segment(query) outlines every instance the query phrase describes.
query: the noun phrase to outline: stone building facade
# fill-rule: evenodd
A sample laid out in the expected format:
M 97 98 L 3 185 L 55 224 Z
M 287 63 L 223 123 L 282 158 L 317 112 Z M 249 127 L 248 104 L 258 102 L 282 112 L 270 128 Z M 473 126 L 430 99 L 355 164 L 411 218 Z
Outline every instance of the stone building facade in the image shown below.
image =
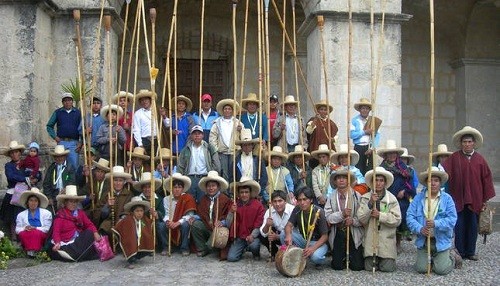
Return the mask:
M 126 1 L 105 0 L 105 13 L 112 15 L 113 23 L 109 36 L 102 28 L 99 42 L 97 37 L 101 0 L 28 0 L 16 1 L 0 0 L 1 37 L 0 74 L 1 99 L 0 117 L 4 124 L 0 125 L 0 146 L 7 146 L 11 139 L 27 144 L 34 139 L 40 143 L 45 154 L 54 144 L 45 131 L 45 125 L 53 110 L 60 105 L 61 84 L 76 78 L 75 25 L 72 16 L 73 9 L 80 9 L 85 77 L 90 86 L 96 73 L 94 94 L 106 101 L 109 94 L 116 92 L 123 31 L 127 28 L 121 89 L 125 88 L 128 60 L 132 55 L 132 79 L 135 66 L 135 47 L 130 49 L 137 1 L 131 1 L 128 19 L 125 23 Z M 376 18 L 374 41 L 370 43 L 370 1 L 353 1 L 352 87 L 350 117 L 355 114 L 352 104 L 361 97 L 371 97 L 371 47 L 378 51 L 381 14 L 385 9 L 386 17 L 375 114 L 383 119 L 382 140 L 395 139 L 417 156 L 417 170 L 425 169 L 429 140 L 429 2 L 388 0 L 384 9 L 382 1 L 375 1 L 374 10 Z M 480 152 L 488 159 L 496 178 L 500 180 L 500 161 L 495 143 L 500 137 L 499 116 L 495 111 L 495 103 L 499 95 L 500 31 L 499 2 L 492 0 L 457 0 L 436 3 L 436 103 L 434 144 L 445 143 L 450 147 L 452 133 L 466 125 L 476 126 L 483 134 L 486 143 Z M 345 143 L 347 135 L 347 74 L 349 42 L 348 1 L 318 1 L 296 0 L 297 54 L 308 87 L 299 76 L 299 94 L 304 118 L 313 115 L 311 105 L 327 95 L 334 108 L 332 118 L 340 127 L 338 143 Z M 232 6 L 230 1 L 206 1 L 204 20 L 203 74 L 204 92 L 211 92 L 217 100 L 233 96 L 234 87 L 233 65 Z M 192 97 L 197 107 L 199 71 L 201 1 L 186 0 L 178 2 L 177 25 L 178 92 Z M 295 94 L 294 58 L 290 48 L 286 47 L 284 81 L 282 86 L 281 58 L 282 40 L 281 27 L 271 3 L 269 8 L 270 90 L 275 93 Z M 152 7 L 157 8 L 155 64 L 161 70 L 155 87 L 162 98 L 166 56 L 173 5 L 173 1 L 145 1 L 146 13 Z M 248 27 L 244 94 L 259 91 L 259 75 L 257 51 L 257 10 L 254 1 L 250 1 Z M 245 10 L 245 1 L 239 1 L 236 9 L 237 61 L 237 96 L 240 92 Z M 136 90 L 150 87 L 147 55 L 142 34 L 138 53 Z M 288 34 L 292 37 L 290 1 L 286 1 L 286 23 Z M 321 38 L 324 42 L 327 78 L 323 76 Z M 325 23 L 323 34 L 319 32 L 316 15 L 324 15 Z M 147 16 L 149 46 L 151 46 L 151 30 Z M 106 70 L 107 61 L 111 62 L 112 72 Z M 131 78 L 128 89 L 133 92 L 134 84 Z M 0 185 L 5 186 L 5 176 L 1 175 Z M 281 12 L 284 1 L 276 1 Z M 100 60 L 94 65 L 96 54 Z M 2 167 L 6 157 L 0 160 Z

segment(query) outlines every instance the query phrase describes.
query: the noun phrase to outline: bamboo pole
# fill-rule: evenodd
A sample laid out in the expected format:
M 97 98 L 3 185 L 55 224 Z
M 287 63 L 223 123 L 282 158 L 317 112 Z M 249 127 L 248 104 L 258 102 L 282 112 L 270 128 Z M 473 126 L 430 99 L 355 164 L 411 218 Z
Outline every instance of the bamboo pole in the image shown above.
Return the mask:
M 284 102 L 285 92 L 285 55 L 286 51 L 285 36 L 285 30 L 283 30 L 282 33 L 282 39 L 281 60 L 281 95 L 282 101 L 280 102 Z M 283 22 L 286 28 L 286 11 L 287 5 L 286 7 L 287 0 L 283 0 Z
M 101 30 L 104 14 L 105 0 L 101 0 L 100 10 L 99 23 L 97 28 L 96 43 L 94 53 L 92 70 L 92 74 L 91 87 L 90 92 L 91 92 L 90 96 L 91 100 L 95 95 L 97 91 L 98 64 L 100 63 L 101 34 Z
M 204 36 L 204 32 L 205 4 L 205 0 L 202 0 L 201 15 L 200 39 L 200 60 L 199 67 L 200 71 L 199 76 L 199 114 L 198 119 L 199 119 L 197 124 L 201 125 L 203 108 L 202 110 L 202 108 L 203 80 L 203 64 Z
M 154 146 L 155 146 L 154 134 L 158 131 L 157 121 L 156 96 L 156 78 L 159 70 L 155 66 L 155 57 L 156 53 L 155 48 L 156 9 L 151 7 L 150 11 L 150 16 L 152 31 L 151 47 L 152 51 L 151 64 L 150 68 L 151 88 L 152 93 L 151 102 L 151 144 L 150 157 L 151 175 L 151 179 L 150 183 L 151 187 L 150 196 L 151 196 L 150 201 L 151 207 L 156 213 L 156 192 L 155 179 L 153 175 L 155 150 Z M 152 215 L 152 219 L 153 223 L 152 225 L 153 237 L 154 245 L 156 245 L 156 225 L 155 223 L 156 217 Z M 157 134 L 158 150 L 160 150 L 161 134 Z M 155 259 L 155 254 L 153 254 L 153 259 Z M 147 34 L 145 31 L 145 35 L 147 39 Z M 145 12 L 143 6 L 143 13 Z
M 375 104 L 376 89 L 375 86 L 376 81 L 374 79 L 375 75 L 374 70 L 375 67 L 374 62 L 374 19 L 373 0 L 370 0 L 370 40 L 371 70 L 371 91 L 372 113 L 371 127 L 373 131 L 375 123 L 374 118 L 373 108 Z M 374 238 L 372 244 L 372 273 L 374 274 L 376 270 L 376 260 L 378 248 L 378 224 L 379 222 L 377 218 L 373 218 L 373 226 Z M 373 150 L 371 155 L 372 155 L 372 168 L 375 172 L 376 165 L 376 161 L 375 150 Z M 376 174 L 374 174 L 372 181 L 372 185 L 375 189 L 376 179 Z M 371 142 L 374 142 L 374 135 L 372 131 Z M 373 205 L 372 211 L 376 209 L 376 202 Z M 373 188 L 372 193 L 376 191 Z
M 127 33 L 127 26 L 129 13 L 130 3 L 131 0 L 127 0 L 126 2 L 125 13 L 124 24 L 124 28 L 122 38 L 120 61 L 118 77 L 118 81 L 117 90 L 118 94 L 121 90 L 122 77 L 123 69 L 123 65 L 124 57 L 125 45 Z M 127 119 L 127 112 L 124 113 L 125 119 L 125 123 Z
M 330 104 L 328 86 L 328 76 L 326 60 L 326 56 L 324 40 L 323 34 L 324 26 L 324 17 L 321 15 L 317 15 L 317 21 L 318 25 L 320 34 L 320 48 L 322 68 L 323 72 L 325 93 L 326 103 L 328 111 L 327 129 L 328 145 L 329 150 L 332 150 L 332 136 L 331 129 L 330 108 L 329 110 Z
M 258 90 L 259 110 L 258 117 L 256 121 L 260 120 L 259 129 L 259 141 L 258 158 L 262 158 L 262 147 L 263 149 L 262 138 L 263 138 L 262 129 L 263 122 L 262 121 L 262 110 L 263 106 L 262 95 L 262 81 L 263 77 L 262 56 L 262 36 L 261 38 L 262 30 L 262 20 L 261 22 L 262 14 L 262 5 L 261 0 L 257 1 L 258 21 L 258 29 L 257 33 L 258 43 L 258 74 L 259 72 L 258 81 Z M 259 182 L 261 177 L 262 164 L 262 160 L 259 159 L 258 166 L 258 176 Z
M 237 94 L 237 43 L 236 26 L 237 0 L 232 0 L 232 25 L 233 47 L 233 78 L 234 76 L 233 83 L 233 102 L 234 100 L 233 109 L 234 114 L 236 106 L 237 102 L 236 100 Z M 235 144 L 236 136 L 237 132 L 233 132 L 232 138 L 233 150 L 233 157 L 234 155 L 233 164 L 233 199 L 236 203 L 236 194 L 237 190 L 236 177 L 236 148 Z M 234 223 L 233 225 L 235 235 L 237 232 L 237 222 L 236 220 L 237 212 L 234 212 L 234 220 L 233 218 Z M 218 200 L 217 198 L 217 208 L 218 206 Z M 236 126 L 236 121 L 234 123 Z
M 246 64 L 246 54 L 247 44 L 248 24 L 249 3 L 249 0 L 246 0 L 245 9 L 244 37 L 243 41 L 242 58 L 242 68 L 241 72 L 240 91 L 240 102 L 243 97 L 244 89 L 245 78 Z M 241 111 L 240 114 L 239 118 L 241 118 Z
M 433 219 L 431 212 L 431 178 L 432 160 L 434 133 L 434 95 L 435 73 L 435 45 L 434 22 L 434 0 L 429 0 L 430 16 L 430 113 L 429 136 L 429 147 L 427 189 L 428 194 L 427 201 L 428 206 L 427 213 L 427 220 Z M 427 237 L 427 254 L 428 258 L 427 271 L 427 276 L 430 276 L 431 272 L 432 257 L 431 254 L 431 236 L 430 231 Z

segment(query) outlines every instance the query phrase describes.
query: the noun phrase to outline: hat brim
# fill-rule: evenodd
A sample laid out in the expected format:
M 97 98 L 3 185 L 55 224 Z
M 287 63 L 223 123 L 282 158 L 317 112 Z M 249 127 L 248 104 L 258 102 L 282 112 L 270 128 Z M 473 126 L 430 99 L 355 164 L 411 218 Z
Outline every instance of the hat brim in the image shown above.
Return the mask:
M 118 102 L 119 98 L 124 97 L 128 98 L 126 99 L 132 101 L 134 97 L 134 95 L 132 93 L 128 93 L 127 91 L 126 95 L 120 94 L 118 93 L 114 95 L 113 94 L 112 101 L 114 104 L 118 104 Z
M 53 156 L 60 156 L 67 155 L 71 152 L 68 150 L 63 151 L 65 152 L 60 153 L 50 152 L 50 155 Z
M 222 116 L 224 107 L 228 105 L 232 106 L 233 110 L 233 115 L 239 113 L 239 104 L 233 100 L 231 99 L 224 99 L 220 101 L 219 101 L 216 106 L 216 109 L 219 115 Z
M 340 175 L 346 176 L 350 176 L 350 182 L 352 185 L 355 181 L 356 183 L 356 177 L 353 172 L 349 171 L 346 169 L 340 169 L 331 173 L 330 178 L 330 184 L 334 190 L 335 189 L 338 188 L 337 187 L 334 181 L 337 176 L 342 176 Z
M 402 159 L 406 159 L 410 160 L 408 161 L 408 165 L 410 165 L 414 162 L 415 158 L 415 156 L 411 155 L 407 155 L 405 156 L 401 156 Z
M 36 196 L 39 200 L 39 207 L 44 208 L 46 208 L 48 205 L 48 199 L 44 194 L 39 192 L 34 192 L 29 190 L 22 193 L 19 199 L 19 205 L 26 208 L 28 196 L 29 197 L 33 195 Z
M 316 150 L 311 152 L 311 156 L 316 159 L 318 159 L 318 157 L 320 154 L 324 154 L 329 155 L 329 158 L 331 158 L 334 153 L 333 151 L 329 150 Z
M 87 197 L 86 196 L 82 196 L 61 194 L 59 195 L 57 195 L 56 198 L 57 202 L 62 203 L 64 202 L 64 200 L 70 199 L 82 201 L 83 200 Z
M 283 159 L 283 160 L 287 160 L 289 156 L 288 154 L 281 152 L 272 151 L 265 157 L 267 158 L 268 156 L 271 157 L 271 158 L 274 157 L 279 157 Z
M 148 98 L 155 99 L 156 101 L 157 95 L 157 94 L 150 91 L 146 92 L 143 92 L 136 95 L 136 100 L 138 101 L 143 98 Z
M 224 178 L 220 177 L 212 177 L 204 176 L 199 182 L 198 187 L 204 192 L 206 192 L 206 183 L 213 181 L 218 182 L 220 187 L 220 190 L 224 190 L 228 188 L 229 185 L 228 184 Z
M 440 178 L 441 182 L 441 184 L 443 184 L 447 182 L 449 177 L 447 173 L 443 171 L 431 171 L 431 177 L 434 176 L 436 176 Z M 418 175 L 418 179 L 421 185 L 422 184 L 423 186 L 427 186 L 428 172 L 426 171 L 427 172 L 422 172 Z
M 134 189 L 138 191 L 142 191 L 142 186 L 145 185 L 151 184 L 151 180 L 144 180 L 146 181 L 142 181 L 134 182 L 132 185 L 133 189 Z M 162 181 L 158 179 L 154 179 L 155 183 L 155 189 L 156 189 L 160 186 L 162 186 Z
M 156 161 L 163 160 L 169 160 L 176 159 L 176 156 L 170 156 L 172 155 L 167 156 L 163 155 L 164 156 L 158 156 L 154 157 L 155 162 Z
M 350 150 L 350 158 L 351 156 L 350 163 L 352 165 L 356 165 L 359 161 L 359 154 L 354 150 Z M 331 158 L 334 162 L 338 162 L 338 157 L 342 155 L 348 155 L 348 152 L 337 152 L 333 154 Z
M 6 156 L 10 156 L 10 152 L 16 150 L 20 150 L 22 154 L 22 151 L 23 153 L 25 149 L 26 149 L 24 145 L 18 145 L 18 146 L 5 150 L 3 154 Z
M 318 103 L 314 105 L 316 113 L 318 111 L 319 107 L 323 106 L 328 107 L 329 111 L 330 114 L 333 110 L 333 106 L 329 105 L 328 105 L 325 103 Z
M 237 140 L 235 141 L 235 145 L 239 145 L 241 146 L 243 144 L 257 144 L 261 141 L 257 138 L 249 140 Z
M 185 176 L 181 175 L 183 176 L 171 176 L 164 181 L 163 183 L 163 187 L 166 191 L 171 192 L 171 182 L 178 180 L 183 182 L 184 183 L 183 192 L 185 192 L 190 189 L 192 183 L 189 177 Z
M 97 168 L 106 172 L 110 172 L 111 169 L 110 168 L 99 164 L 98 162 L 94 161 L 93 160 L 92 165 L 93 167 Z
M 373 176 L 381 175 L 385 177 L 386 179 L 386 183 L 385 188 L 387 189 L 393 184 L 394 180 L 393 174 L 384 169 L 383 171 L 376 171 L 376 172 L 373 170 L 368 171 L 365 176 L 365 182 L 368 186 L 369 188 L 373 190 Z
M 434 152 L 432 155 L 433 160 L 436 160 L 437 157 L 445 155 L 450 156 L 454 153 L 452 152 L 447 151 L 445 152 Z
M 261 104 L 262 106 L 262 101 L 261 101 L 257 99 L 244 99 L 240 102 L 242 103 L 242 107 L 246 110 L 247 108 L 247 104 L 252 102 L 258 104 L 260 108 Z
M 149 160 L 150 158 L 150 156 L 141 154 L 135 153 L 128 151 L 127 152 L 127 156 L 129 156 L 143 159 L 144 160 Z
M 296 156 L 300 156 L 304 155 L 304 160 L 309 160 L 311 156 L 311 154 L 309 152 L 305 151 L 301 152 L 290 152 L 288 155 L 288 160 L 294 160 L 292 159 Z
M 372 106 L 372 104 L 371 103 L 367 103 L 359 102 L 354 104 L 354 109 L 359 112 L 360 107 L 363 106 L 369 106 L 371 110 Z
M 124 205 L 124 211 L 128 213 L 131 211 L 132 207 L 136 206 L 140 206 L 139 205 L 144 207 L 144 210 L 145 212 L 149 210 L 150 208 L 150 202 L 146 201 L 130 201 Z
M 109 118 L 108 114 L 109 110 L 114 111 L 117 113 L 117 120 L 123 116 L 123 109 L 120 107 L 116 105 L 115 105 L 110 108 L 109 109 L 109 105 L 105 105 L 107 106 L 102 107 L 100 113 L 100 115 L 107 123 Z
M 398 154 L 400 157 L 404 152 L 403 148 L 381 148 L 377 150 L 377 155 L 381 156 L 379 157 L 384 157 L 385 155 L 385 154 L 393 152 L 399 153 Z
M 171 109 L 174 110 L 178 107 L 175 106 L 176 100 L 178 101 L 176 102 L 183 101 L 186 103 L 186 111 L 189 112 L 190 112 L 193 106 L 193 104 L 191 100 L 189 98 L 182 95 L 180 95 L 176 97 L 178 98 L 172 98 L 171 101 Z
M 250 194 L 251 198 L 256 198 L 260 192 L 260 185 L 256 182 L 252 180 L 248 180 L 250 181 L 240 182 L 235 182 L 231 183 L 229 187 L 230 187 L 231 191 L 235 186 L 236 184 L 236 189 L 237 193 L 239 193 L 238 189 L 243 186 L 247 186 L 250 187 L 251 191 Z
M 116 173 L 110 172 L 105 174 L 105 178 L 107 179 L 111 178 L 111 175 L 114 179 L 115 178 L 131 179 L 133 175 L 126 173 Z
M 473 136 L 475 140 L 474 149 L 478 149 L 482 147 L 483 143 L 483 137 L 482 135 L 477 129 L 473 128 L 464 128 L 464 129 L 457 131 L 453 136 L 453 142 L 454 144 L 457 149 L 461 149 L 461 140 L 462 136 L 467 135 L 471 135 Z

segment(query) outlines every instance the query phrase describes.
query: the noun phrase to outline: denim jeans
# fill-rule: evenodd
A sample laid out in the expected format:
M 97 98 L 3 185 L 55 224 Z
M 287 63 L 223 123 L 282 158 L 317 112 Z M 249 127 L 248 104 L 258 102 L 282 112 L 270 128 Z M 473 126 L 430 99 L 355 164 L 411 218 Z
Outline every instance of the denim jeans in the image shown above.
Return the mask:
M 229 251 L 227 259 L 230 262 L 234 262 L 239 261 L 247 248 L 247 246 L 254 256 L 260 256 L 260 241 L 258 238 L 254 238 L 253 242 L 249 244 L 246 240 L 240 238 L 236 238 L 230 248 Z
M 188 222 L 186 221 L 180 225 L 180 230 L 179 228 L 180 234 L 180 245 L 179 245 L 181 253 L 183 251 L 188 251 L 190 250 L 189 245 L 189 238 L 190 226 Z M 163 223 L 165 226 L 166 232 L 166 236 L 167 238 L 168 234 L 169 229 L 167 228 L 165 223 Z
M 326 243 L 321 246 L 309 257 L 312 263 L 316 264 L 317 265 L 321 265 L 326 264 L 326 258 L 325 256 L 328 250 L 328 247 Z M 297 229 L 293 229 L 292 234 L 292 243 L 296 246 L 300 247 L 301 248 L 305 248 L 307 241 L 299 232 Z M 283 245 L 285 241 L 285 232 L 281 232 L 280 238 Z M 313 246 L 318 241 L 311 240 L 309 246 Z
M 74 170 L 77 170 L 79 166 L 79 153 L 75 152 L 78 145 L 78 141 L 77 140 L 65 141 L 61 140 L 58 144 L 63 146 L 70 151 L 68 155 L 67 156 L 67 160 Z

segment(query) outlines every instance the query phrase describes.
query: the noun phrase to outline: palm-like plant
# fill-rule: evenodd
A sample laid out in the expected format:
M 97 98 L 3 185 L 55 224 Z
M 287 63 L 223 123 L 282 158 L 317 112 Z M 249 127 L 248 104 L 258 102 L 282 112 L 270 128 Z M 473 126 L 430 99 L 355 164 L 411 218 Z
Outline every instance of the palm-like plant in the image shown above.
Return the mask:
M 86 96 L 90 94 L 91 90 L 91 88 L 86 88 L 84 84 L 80 90 L 80 82 L 78 78 L 74 81 L 71 78 L 69 84 L 62 84 L 61 87 L 64 92 L 66 92 L 71 93 L 76 104 L 78 107 L 79 101 L 80 101 L 82 97 L 80 93 L 81 90 L 84 91 L 84 95 Z

